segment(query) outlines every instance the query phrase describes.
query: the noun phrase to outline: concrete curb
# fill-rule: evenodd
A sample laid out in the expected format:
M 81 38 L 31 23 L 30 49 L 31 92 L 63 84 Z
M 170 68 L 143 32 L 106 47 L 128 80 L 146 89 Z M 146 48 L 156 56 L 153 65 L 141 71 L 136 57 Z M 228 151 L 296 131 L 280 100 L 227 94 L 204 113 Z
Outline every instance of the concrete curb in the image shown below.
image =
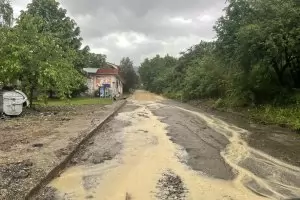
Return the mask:
M 116 107 L 112 113 L 108 114 L 104 120 L 87 134 L 85 138 L 84 138 L 79 142 L 71 153 L 67 156 L 55 167 L 33 188 L 26 194 L 25 199 L 25 200 L 29 200 L 33 198 L 39 191 L 49 183 L 50 183 L 52 179 L 56 177 L 66 168 L 68 164 L 84 143 L 88 140 L 93 136 L 94 136 L 97 131 L 106 123 L 111 120 L 111 118 L 115 116 L 121 108 L 122 108 L 126 105 L 127 101 L 125 100 Z

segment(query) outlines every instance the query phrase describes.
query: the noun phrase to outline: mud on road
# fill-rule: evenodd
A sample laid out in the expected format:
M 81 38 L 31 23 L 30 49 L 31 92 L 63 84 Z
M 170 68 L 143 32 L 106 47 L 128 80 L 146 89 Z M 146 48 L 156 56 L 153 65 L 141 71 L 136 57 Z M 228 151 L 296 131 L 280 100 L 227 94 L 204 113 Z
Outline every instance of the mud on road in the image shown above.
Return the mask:
M 138 90 L 129 101 L 122 111 L 91 139 L 73 159 L 68 168 L 58 177 L 50 183 L 37 199 L 77 200 L 88 199 L 120 200 L 129 199 L 147 200 L 154 199 L 170 200 L 175 199 L 183 200 L 215 199 L 235 200 L 244 199 L 277 199 L 294 198 L 300 196 L 300 169 L 273 157 L 248 145 L 245 139 L 249 136 L 249 132 L 212 116 L 181 105 L 175 104 L 158 96 Z
M 121 105 L 123 101 L 110 105 L 85 105 L 75 106 L 43 107 L 37 110 L 25 113 L 25 115 L 17 118 L 9 118 L 4 120 L 0 120 L 0 200 L 23 200 L 27 195 L 34 188 L 52 172 L 77 146 L 82 140 L 104 120 Z

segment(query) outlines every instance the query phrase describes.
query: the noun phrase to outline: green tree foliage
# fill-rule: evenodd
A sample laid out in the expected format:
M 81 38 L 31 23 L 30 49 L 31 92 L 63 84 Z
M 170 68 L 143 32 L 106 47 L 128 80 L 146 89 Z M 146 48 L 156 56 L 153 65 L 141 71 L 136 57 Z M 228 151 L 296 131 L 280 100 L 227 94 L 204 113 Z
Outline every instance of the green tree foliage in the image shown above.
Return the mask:
M 173 76 L 172 72 L 177 60 L 174 58 L 170 56 L 161 57 L 158 55 L 152 59 L 147 59 L 142 63 L 140 68 L 139 69 L 139 73 L 143 84 L 146 89 L 156 93 L 162 93 L 165 91 L 171 90 L 172 88 L 171 82 L 170 82 Z
M 293 95 L 293 91 L 300 88 L 300 10 L 299 1 L 293 0 L 229 0 L 225 9 L 225 15 L 218 20 L 214 28 L 217 34 L 217 40 L 214 42 L 202 42 L 190 48 L 186 52 L 182 52 L 180 58 L 176 60 L 171 66 L 164 62 L 164 58 L 157 56 L 151 59 L 147 59 L 141 64 L 140 75 L 145 88 L 151 91 L 159 93 L 171 94 L 172 97 L 184 99 L 211 98 L 226 98 L 231 104 L 238 105 L 247 105 L 275 101 L 284 97 Z
M 106 62 L 106 55 L 93 53 L 89 53 L 87 59 L 88 57 L 87 61 L 88 61 L 86 65 L 87 67 L 92 68 L 100 68 L 104 67 L 104 66 Z
M 138 77 L 135 71 L 133 66 L 133 62 L 129 59 L 131 58 L 125 57 L 127 58 L 123 58 L 120 63 L 120 70 L 122 78 L 124 78 L 125 82 L 124 89 L 125 92 L 129 92 L 130 89 L 134 89 L 138 83 Z
M 300 21 L 299 8 L 292 0 L 284 1 L 282 0 L 238 1 L 232 0 L 226 10 L 226 17 L 221 18 L 218 22 L 216 28 L 219 38 L 218 40 L 223 54 L 225 51 L 228 58 L 233 57 L 242 65 L 249 67 L 257 64 L 266 63 L 266 66 L 270 66 L 276 74 L 279 82 L 282 86 L 293 86 L 294 83 L 290 83 L 286 80 L 284 78 L 285 73 L 290 73 L 292 69 L 299 65 L 299 48 L 300 38 L 299 34 Z M 259 21 L 256 17 L 259 16 Z
M 22 86 L 29 95 L 31 103 L 32 103 L 34 93 L 37 93 L 41 97 L 47 97 L 49 91 L 53 91 L 60 97 L 69 97 L 73 89 L 77 89 L 84 81 L 84 80 L 80 73 L 75 69 L 73 63 L 76 53 L 72 48 L 67 49 L 60 47 L 61 41 L 49 33 L 43 33 L 39 32 L 39 28 L 44 25 L 45 22 L 42 18 L 33 16 L 28 14 L 29 15 L 22 16 L 18 22 L 18 25 L 15 31 L 19 37 L 15 44 L 19 46 L 18 50 L 20 53 L 19 61 L 22 67 L 19 75 L 19 79 L 22 83 Z
M 141 65 L 139 71 L 144 87 L 152 92 L 163 93 L 171 97 L 183 99 L 191 99 L 203 97 L 218 97 L 224 93 L 224 70 L 219 66 L 222 66 L 218 60 L 216 60 L 212 54 L 215 48 L 215 43 L 211 42 L 201 42 L 201 43 L 190 48 L 186 52 L 182 52 L 179 59 L 169 56 L 162 57 L 158 56 L 152 59 L 146 59 Z
M 78 56 L 90 55 L 88 48 L 81 49 L 81 39 L 79 35 L 80 32 L 74 21 L 66 16 L 66 11 L 60 8 L 58 3 L 53 0 L 35 0 L 28 6 L 28 10 L 23 12 L 18 19 L 15 27 L 11 28 L 0 28 L 0 82 L 7 86 L 19 82 L 22 88 L 28 95 L 32 104 L 33 98 L 36 97 L 47 99 L 50 92 L 61 98 L 70 97 L 73 92 L 79 90 L 85 84 L 85 80 L 78 68 Z
M 79 55 L 78 53 L 77 61 L 78 59 L 77 65 L 79 69 L 86 68 L 100 68 L 105 66 L 106 60 L 106 55 L 93 53 L 90 52 L 90 48 L 89 46 L 85 46 L 82 50 L 81 48 Z
M 227 8 L 225 17 L 220 18 L 215 28 L 218 35 L 218 49 L 224 60 L 228 61 L 229 66 L 238 66 L 237 70 L 242 72 L 244 86 L 243 91 L 249 90 L 248 94 L 252 95 L 254 100 L 269 99 L 268 96 L 273 98 L 279 91 L 281 86 L 288 89 L 299 87 L 299 48 L 300 40 L 299 36 L 300 32 L 300 10 L 293 0 L 261 0 L 257 1 L 253 0 L 231 0 Z
M 66 48 L 72 48 L 77 50 L 80 49 L 81 45 L 82 38 L 80 36 L 80 29 L 74 20 L 67 16 L 67 10 L 60 7 L 60 4 L 55 0 L 34 0 L 29 4 L 27 6 L 27 10 L 22 12 L 21 17 L 28 14 L 33 16 L 42 18 L 44 22 L 42 26 L 38 27 L 39 32 L 47 33 L 51 33 L 55 37 L 60 38 L 62 43 L 61 45 Z
M 187 70 L 186 75 L 184 79 L 184 86 L 183 90 L 185 99 L 211 98 L 215 97 L 219 97 L 224 95 L 225 85 L 224 78 L 225 80 L 224 73 L 225 73 L 224 68 L 219 67 L 222 66 L 220 62 L 216 60 L 213 56 L 208 56 L 201 59 L 194 60 L 194 62 L 190 64 Z
M 4 26 L 8 26 L 8 27 L 12 26 L 13 22 L 13 9 L 9 0 L 0 0 L 0 27 Z
M 20 61 L 19 62 L 20 54 L 20 50 L 19 52 L 20 47 L 14 42 L 18 40 L 18 36 L 14 30 L 5 28 L 0 28 L 0 80 L 0 84 L 2 81 L 2 84 L 7 85 L 15 84 L 19 77 L 20 72 L 22 67 Z
M 89 62 L 85 62 L 93 55 L 89 51 L 89 47 L 85 47 L 81 50 L 82 43 L 82 39 L 80 36 L 80 29 L 74 20 L 67 16 L 67 10 L 60 7 L 60 4 L 55 0 L 33 0 L 32 3 L 28 4 L 26 11 L 22 12 L 21 17 L 28 14 L 35 16 L 41 17 L 45 22 L 43 26 L 39 27 L 39 31 L 45 33 L 51 33 L 55 37 L 60 38 L 61 46 L 67 50 L 71 48 L 75 50 L 77 55 L 74 60 L 74 64 L 77 70 L 80 71 L 85 67 L 88 67 Z

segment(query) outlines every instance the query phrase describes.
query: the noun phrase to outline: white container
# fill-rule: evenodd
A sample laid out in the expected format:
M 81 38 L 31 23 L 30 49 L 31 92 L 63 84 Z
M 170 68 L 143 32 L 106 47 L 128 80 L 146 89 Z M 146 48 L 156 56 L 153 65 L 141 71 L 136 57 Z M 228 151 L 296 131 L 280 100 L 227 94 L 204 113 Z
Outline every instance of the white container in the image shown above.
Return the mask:
M 22 92 L 17 90 L 13 90 L 15 91 L 4 91 L 3 94 L 3 113 L 10 116 L 17 116 L 21 114 L 23 110 L 23 106 L 28 106 L 29 104 L 27 96 Z

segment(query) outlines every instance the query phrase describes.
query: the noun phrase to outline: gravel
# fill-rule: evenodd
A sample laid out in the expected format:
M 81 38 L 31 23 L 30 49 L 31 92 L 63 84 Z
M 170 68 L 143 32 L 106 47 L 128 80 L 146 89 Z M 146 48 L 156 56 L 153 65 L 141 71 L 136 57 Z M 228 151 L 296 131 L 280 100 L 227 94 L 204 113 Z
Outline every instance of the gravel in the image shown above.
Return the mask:
M 163 200 L 184 200 L 186 197 L 187 192 L 188 192 L 183 182 L 180 177 L 170 170 L 169 170 L 163 174 L 162 178 L 158 181 L 157 188 L 159 189 L 159 193 L 156 195 L 158 199 Z

